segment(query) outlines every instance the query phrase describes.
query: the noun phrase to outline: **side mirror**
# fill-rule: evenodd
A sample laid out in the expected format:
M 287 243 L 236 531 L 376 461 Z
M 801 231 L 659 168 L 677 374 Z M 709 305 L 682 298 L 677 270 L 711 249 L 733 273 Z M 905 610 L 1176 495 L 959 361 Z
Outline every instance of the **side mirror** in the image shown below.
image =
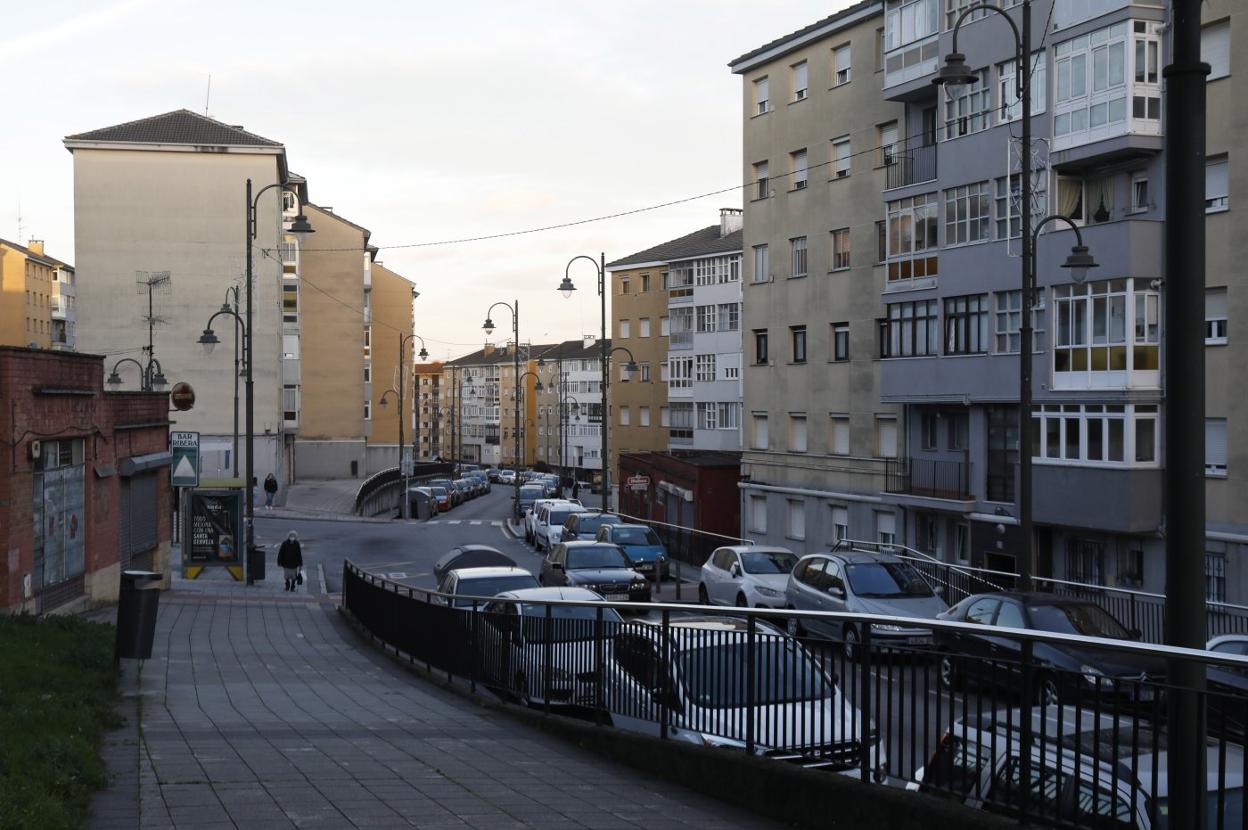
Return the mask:
M 827 589 L 830 595 L 837 599 L 846 599 L 846 593 L 844 588 L 833 585 Z
M 741 567 L 739 563 L 735 562 L 730 566 L 730 574 L 735 577 L 740 577 L 742 572 L 741 571 Z

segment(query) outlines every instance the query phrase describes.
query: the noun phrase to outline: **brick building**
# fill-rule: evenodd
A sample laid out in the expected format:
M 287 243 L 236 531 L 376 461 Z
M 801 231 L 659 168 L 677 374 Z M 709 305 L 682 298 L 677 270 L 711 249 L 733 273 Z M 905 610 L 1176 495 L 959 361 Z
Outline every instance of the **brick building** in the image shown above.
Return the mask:
M 0 522 L 0 612 L 43 612 L 117 600 L 121 569 L 136 568 L 168 572 L 171 535 L 167 396 L 161 393 L 105 392 L 103 359 L 99 356 L 0 346 Z

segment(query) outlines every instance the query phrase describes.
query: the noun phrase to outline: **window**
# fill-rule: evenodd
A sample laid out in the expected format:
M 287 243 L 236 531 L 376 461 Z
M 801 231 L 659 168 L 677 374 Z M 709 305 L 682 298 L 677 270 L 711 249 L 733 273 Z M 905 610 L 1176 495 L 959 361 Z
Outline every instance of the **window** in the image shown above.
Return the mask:
M 881 357 L 887 358 L 937 355 L 939 350 L 939 328 L 937 300 L 896 303 L 887 306 L 888 315 L 881 328 Z
M 875 44 L 875 67 L 877 72 L 882 71 L 884 67 L 885 39 L 885 29 L 882 27 L 876 29 Z
M 660 426 L 665 427 L 670 427 L 671 421 L 670 410 L 668 406 L 660 406 Z
M 283 419 L 289 421 L 294 421 L 298 420 L 299 403 L 299 387 L 296 385 L 284 385 L 282 395 L 283 415 Z
M 1227 472 L 1227 420 L 1223 418 L 1205 418 L 1205 461 L 1206 475 L 1217 476 L 1225 476 Z
M 832 271 L 851 268 L 850 245 L 850 233 L 848 227 L 831 231 L 832 264 Z
M 755 199 L 764 199 L 770 197 L 769 172 L 769 165 L 768 161 L 763 161 L 753 164 L 756 185 Z
M 631 322 L 627 319 L 623 319 L 619 321 L 618 332 L 618 337 L 626 339 L 631 337 Z
M 888 248 L 888 231 L 887 233 L 888 223 L 884 220 L 877 220 L 875 224 L 876 236 L 876 249 L 877 255 L 875 261 L 876 264 L 882 264 L 886 261 Z
M 807 237 L 803 236 L 790 239 L 791 257 L 791 278 L 803 277 L 807 276 L 808 271 L 807 266 Z
M 621 289 L 620 293 L 623 295 L 629 295 L 631 292 L 631 286 L 629 278 L 623 278 L 621 281 Z
M 887 512 L 876 512 L 876 519 L 877 541 L 884 545 L 892 545 L 896 543 L 895 513 Z
M 999 354 L 1016 353 L 1021 349 L 1021 290 L 996 292 L 995 297 L 994 326 L 995 340 L 994 352 Z M 1033 352 L 1043 350 L 1044 306 L 1043 308 L 1044 291 L 1036 292 L 1036 298 L 1041 304 L 1032 308 L 1032 344 Z
M 895 163 L 897 150 L 898 134 L 897 121 L 877 126 L 877 143 L 878 151 L 877 164 L 882 167 Z
M 282 302 L 283 322 L 297 323 L 299 321 L 298 314 L 299 309 L 298 294 L 298 288 L 297 284 L 282 283 Z
M 769 111 L 769 86 L 767 76 L 754 81 L 754 94 L 755 98 L 756 114 L 760 115 Z
M 831 324 L 832 361 L 841 362 L 849 360 L 849 324 L 846 322 Z
M 944 126 L 944 139 L 949 140 L 984 130 L 991 125 L 991 99 L 992 88 L 989 82 L 987 69 L 982 69 L 977 71 L 978 79 L 976 83 L 964 85 L 956 97 L 950 94 L 948 86 L 944 90 L 945 113 Z
M 364 404 L 364 420 L 371 420 L 371 401 L 365 400 L 363 406 Z
M 719 331 L 735 331 L 739 330 L 740 322 L 740 303 L 722 303 L 718 305 L 718 318 L 717 325 Z
M 300 355 L 300 340 L 298 335 L 286 334 L 282 336 L 282 357 L 285 359 L 298 359 Z
M 852 155 L 850 138 L 847 136 L 832 140 L 833 177 L 842 178 L 850 175 Z
M 698 429 L 711 430 L 719 429 L 718 412 L 717 403 L 699 402 L 696 404 L 697 418 L 696 425 Z
M 1209 81 L 1228 76 L 1230 72 L 1230 23 L 1228 19 L 1204 26 L 1201 31 L 1201 59 L 1210 65 L 1210 74 L 1206 77 Z
M 1054 150 L 1062 150 L 1075 145 L 1125 132 L 1128 124 L 1128 33 L 1126 21 L 1056 44 L 1054 48 L 1055 85 L 1053 131 Z M 1156 134 L 1160 132 L 1160 90 L 1157 77 L 1158 41 L 1155 24 L 1144 23 L 1144 31 L 1136 35 L 1138 75 L 1132 78 L 1132 129 Z M 1151 55 L 1152 67 L 1147 66 Z
M 768 414 L 755 412 L 753 416 L 753 449 L 767 450 L 769 446 L 768 419 Z
M 722 380 L 738 380 L 740 377 L 740 366 L 722 366 Z
M 1214 288 L 1205 290 L 1205 324 L 1206 328 L 1205 341 L 1207 345 L 1223 345 L 1227 343 L 1227 288 Z
M 1016 60 L 1011 60 L 998 65 L 998 87 L 997 110 L 999 124 L 1021 119 L 1022 104 L 1016 73 Z M 1031 105 L 1033 116 L 1045 112 L 1047 100 L 1047 61 L 1043 53 L 1033 53 L 1031 60 L 1032 69 L 1031 84 Z
M 993 405 L 987 407 L 988 435 L 986 497 L 989 501 L 1012 502 L 1014 498 L 1014 472 L 1018 459 L 1018 413 L 1014 407 Z
M 887 277 L 889 283 L 916 278 L 933 277 L 937 275 L 938 221 L 938 194 L 932 193 L 904 199 L 887 202 L 887 252 L 888 268 Z
M 630 408 L 627 406 L 619 406 L 619 424 L 622 426 L 626 426 L 630 425 Z
M 1151 206 L 1151 198 L 1148 175 L 1146 171 L 1139 171 L 1132 174 L 1131 179 L 1131 213 L 1138 213 L 1147 211 Z
M 647 294 L 650 290 L 650 276 L 647 272 L 646 274 L 641 274 L 640 279 L 640 291 Z
M 978 294 L 956 297 L 952 297 L 944 299 L 945 333 L 944 351 L 946 355 L 961 354 L 978 354 L 987 352 L 988 344 L 988 294 Z
M 647 338 L 651 336 L 650 327 L 650 318 L 639 318 L 639 336 L 643 338 Z
M 767 244 L 753 246 L 754 262 L 754 267 L 753 282 L 760 283 L 770 281 L 769 261 Z
M 792 363 L 800 364 L 806 362 L 807 356 L 806 326 L 790 326 L 791 350 L 790 359 Z
M 806 188 L 808 177 L 807 160 L 807 151 L 804 149 L 790 153 L 792 180 L 792 189 L 796 190 Z
M 965 413 L 945 414 L 945 420 L 947 424 L 948 442 L 948 448 L 952 450 L 966 450 L 969 446 L 969 416 Z
M 755 355 L 754 362 L 757 364 L 767 364 L 769 359 L 768 352 L 768 331 L 765 329 L 757 329 L 753 331 L 754 337 L 754 349 Z
M 651 379 L 651 371 L 649 362 L 639 362 L 640 378 L 638 379 L 642 382 L 649 382 Z
M 789 450 L 795 452 L 806 452 L 808 444 L 807 439 L 807 416 L 803 413 L 790 413 L 789 420 Z
M 1120 371 L 1155 371 L 1159 369 L 1160 322 L 1160 294 L 1145 277 L 1056 286 L 1053 290 L 1055 326 L 1054 368 L 1057 373 Z
M 750 521 L 750 530 L 759 533 L 765 533 L 767 529 L 767 511 L 766 496 L 758 495 L 750 495 L 750 509 L 749 513 Z
M 831 516 L 832 538 L 833 543 L 849 538 L 848 508 L 834 505 L 830 506 Z
M 1205 207 L 1207 213 L 1221 211 L 1228 209 L 1228 164 L 1227 157 L 1206 160 L 1205 185 Z
M 1102 585 L 1104 576 L 1105 543 L 1092 539 L 1073 537 L 1066 540 L 1065 563 L 1065 578 L 1072 581 L 1095 585 Z
M 832 414 L 830 418 L 830 437 L 831 453 L 838 455 L 850 455 L 850 421 L 848 415 L 840 415 Z
M 833 86 L 839 86 L 850 82 L 851 78 L 852 61 L 851 46 L 847 44 L 833 49 Z
M 898 458 L 897 425 L 896 417 L 891 415 L 885 416 L 876 415 L 876 442 L 877 456 L 884 458 Z
M 786 499 L 787 510 L 786 537 L 790 539 L 799 540 L 805 540 L 805 519 L 806 505 L 804 499 Z
M 716 355 L 712 354 L 701 354 L 696 356 L 695 367 L 695 380 L 698 382 L 713 382 L 716 378 Z
M 643 427 L 650 427 L 650 406 L 639 406 L 639 425 Z
M 668 316 L 664 316 L 660 318 L 661 328 L 661 336 L 665 337 L 670 335 L 670 320 Z
M 804 100 L 807 96 L 808 92 L 808 65 L 806 61 L 800 61 L 790 67 L 792 77 L 793 93 L 793 100 L 796 101 Z
M 696 306 L 696 331 L 702 333 L 715 332 L 717 320 L 717 307 L 713 305 Z
M 934 450 L 938 448 L 939 417 L 938 413 L 931 411 L 923 411 L 920 417 L 920 426 L 921 448 L 924 450 Z
M 365 363 L 363 368 L 364 370 L 364 383 L 371 383 L 371 363 Z
M 693 357 L 681 357 L 670 360 L 670 368 L 669 389 L 692 388 L 693 368 Z
M 1205 571 L 1206 601 L 1211 602 L 1226 602 L 1226 554 L 1224 549 L 1220 550 L 1207 550 L 1205 554 Z M 1212 545 L 1222 545 L 1222 543 L 1206 543 Z
M 1067 404 L 1036 407 L 1033 414 L 1033 456 L 1036 460 L 1102 464 L 1154 466 L 1158 460 L 1159 422 L 1157 405 L 1087 404 Z
M 944 194 L 945 212 L 945 245 L 950 246 L 982 241 L 986 241 L 989 237 L 991 219 L 990 214 L 990 183 L 986 181 L 945 190 Z

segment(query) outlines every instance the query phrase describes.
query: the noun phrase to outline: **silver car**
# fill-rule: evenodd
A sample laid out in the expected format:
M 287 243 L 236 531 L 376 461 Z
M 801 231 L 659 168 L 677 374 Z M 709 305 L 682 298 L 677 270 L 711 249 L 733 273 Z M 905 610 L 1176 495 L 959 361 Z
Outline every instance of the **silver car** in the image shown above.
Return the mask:
M 898 646 L 931 646 L 932 630 L 913 621 L 934 618 L 949 607 L 919 572 L 903 559 L 894 555 L 857 552 L 811 554 L 800 559 L 789 575 L 785 591 L 786 607 L 798 610 L 871 614 L 898 618 L 895 624 L 872 624 L 870 634 L 873 641 Z M 847 658 L 857 659 L 863 633 L 852 624 L 831 619 L 793 618 L 789 624 L 791 634 L 808 634 L 842 641 Z

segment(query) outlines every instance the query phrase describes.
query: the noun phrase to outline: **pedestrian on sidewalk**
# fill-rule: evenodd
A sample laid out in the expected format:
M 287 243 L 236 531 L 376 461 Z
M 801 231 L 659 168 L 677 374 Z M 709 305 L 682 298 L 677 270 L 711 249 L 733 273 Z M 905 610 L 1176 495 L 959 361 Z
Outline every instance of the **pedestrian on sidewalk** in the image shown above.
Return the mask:
M 572 500 L 579 500 L 579 495 L 580 489 L 579 480 L 574 479 L 572 487 Z
M 266 478 L 264 483 L 265 499 L 265 509 L 272 509 L 274 498 L 278 490 L 278 483 L 274 473 L 269 473 Z
M 285 590 L 291 592 L 295 591 L 303 562 L 301 547 L 296 532 L 292 530 L 288 533 L 288 538 L 280 546 L 277 559 L 278 566 L 284 568 L 285 584 Z

